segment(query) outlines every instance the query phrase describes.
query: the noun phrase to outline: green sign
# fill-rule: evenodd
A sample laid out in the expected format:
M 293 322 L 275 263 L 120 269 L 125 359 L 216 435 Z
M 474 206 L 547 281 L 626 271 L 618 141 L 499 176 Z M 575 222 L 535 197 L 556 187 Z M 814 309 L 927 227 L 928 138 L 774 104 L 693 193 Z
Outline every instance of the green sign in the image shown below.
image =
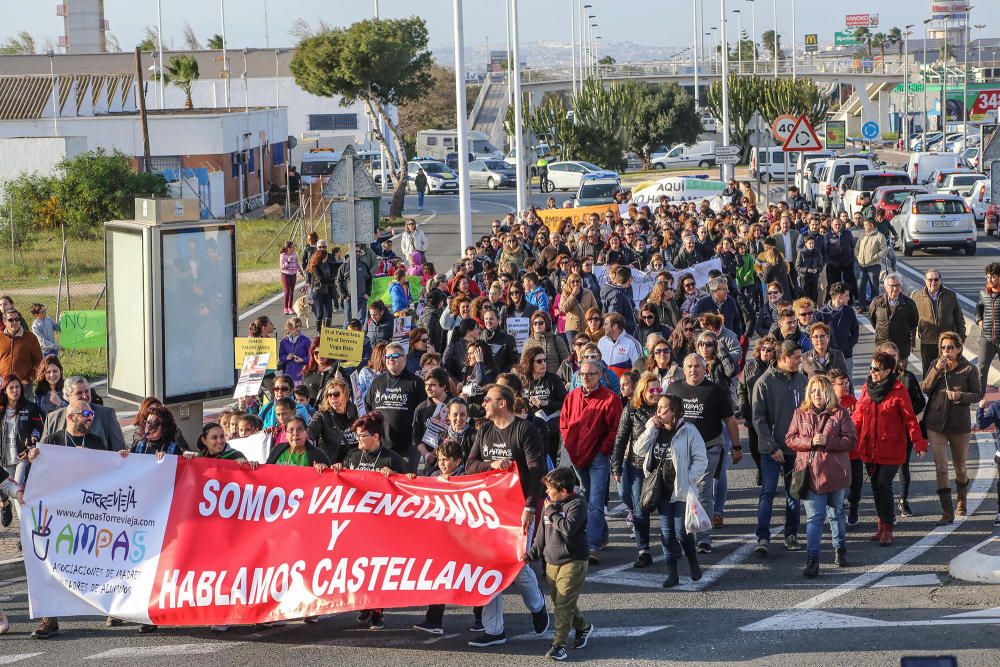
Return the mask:
M 79 311 L 64 311 L 60 318 L 60 334 L 59 345 L 65 349 L 97 349 L 106 347 L 106 312 L 99 310 L 83 310 Z
M 825 146 L 828 149 L 846 149 L 846 121 L 826 121 L 824 126 Z
M 853 46 L 859 44 L 859 41 L 857 40 L 853 31 L 837 31 L 835 34 L 835 46 Z
M 389 283 L 394 279 L 390 276 L 375 277 L 372 282 L 372 291 L 368 303 L 370 304 L 377 300 L 381 300 L 386 305 L 387 309 L 391 309 L 391 301 L 389 293 Z M 420 276 L 408 276 L 410 291 L 414 304 L 418 301 L 422 293 L 423 289 Z

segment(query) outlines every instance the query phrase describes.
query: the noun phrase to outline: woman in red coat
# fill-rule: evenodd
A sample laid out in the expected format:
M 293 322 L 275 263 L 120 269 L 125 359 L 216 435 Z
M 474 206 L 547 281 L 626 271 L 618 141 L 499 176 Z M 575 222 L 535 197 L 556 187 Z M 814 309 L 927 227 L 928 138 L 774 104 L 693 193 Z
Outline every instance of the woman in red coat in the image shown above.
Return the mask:
M 896 363 L 892 355 L 886 352 L 876 352 L 872 358 L 869 376 L 852 416 L 858 435 L 858 450 L 869 474 L 878 518 L 878 531 L 870 538 L 884 546 L 892 545 L 894 516 L 893 481 L 899 467 L 906 459 L 907 433 L 911 439 L 920 458 L 928 449 L 927 441 L 922 435 L 908 394 L 895 371 Z

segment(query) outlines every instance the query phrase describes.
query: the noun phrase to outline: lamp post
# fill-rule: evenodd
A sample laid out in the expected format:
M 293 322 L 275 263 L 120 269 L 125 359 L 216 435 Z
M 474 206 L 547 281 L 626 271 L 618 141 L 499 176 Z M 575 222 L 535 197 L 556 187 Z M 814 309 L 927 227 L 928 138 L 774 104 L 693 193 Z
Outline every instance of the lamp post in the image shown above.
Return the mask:
M 163 49 L 162 26 L 162 21 L 161 0 L 157 0 L 157 48 L 159 56 L 158 86 L 159 98 L 159 106 L 162 111 L 164 108 L 164 70 Z
M 792 44 L 791 48 L 792 60 L 792 76 L 793 82 L 797 79 L 797 58 L 796 54 L 797 46 L 796 7 L 796 0 L 791 0 L 792 10 Z
M 581 90 L 586 77 L 585 72 L 585 52 L 586 36 L 587 10 L 592 8 L 592 4 L 583 4 L 581 9 L 580 20 L 580 74 Z
M 711 26 L 710 29 L 712 37 L 711 50 L 710 57 L 710 61 L 714 61 L 717 55 L 720 53 L 719 46 L 718 27 L 714 26 Z M 713 66 L 713 72 L 714 70 L 714 64 Z
M 978 42 L 978 66 L 981 70 L 982 66 L 982 43 L 983 39 L 982 34 L 982 30 L 987 26 L 984 24 L 976 24 L 974 27 L 980 31 L 980 34 Z
M 751 3 L 752 10 L 751 15 L 751 20 L 752 24 L 751 26 L 752 38 L 753 52 L 752 56 L 753 60 L 753 74 L 757 75 L 757 64 L 756 19 L 756 0 L 745 0 Z
M 969 29 L 970 11 L 975 7 L 967 4 L 964 26 L 963 57 L 963 82 L 962 105 L 961 105 L 963 116 L 963 149 L 968 147 L 968 121 L 969 111 L 967 107 L 968 79 L 968 48 L 970 36 Z
M 925 30 L 923 61 L 921 70 L 922 92 L 923 102 L 922 100 L 923 112 L 922 142 L 922 150 L 926 151 L 926 141 L 927 127 L 929 120 L 927 109 L 927 74 L 926 76 L 927 62 L 928 25 L 932 19 L 925 19 L 923 23 Z
M 472 232 L 471 225 L 471 196 L 469 186 L 467 109 L 464 57 L 463 12 L 462 0 L 453 0 L 453 17 L 455 60 L 456 116 L 458 162 L 459 200 L 459 213 L 461 249 L 468 247 L 471 243 Z
M 514 124 L 516 152 L 517 157 L 515 166 L 517 187 L 516 203 L 519 214 L 527 208 L 527 184 L 525 168 L 526 153 L 524 149 L 522 100 L 520 80 L 518 16 L 518 0 L 511 0 L 510 9 L 511 34 L 513 66 Z
M 910 29 L 914 27 L 913 23 L 904 26 L 903 35 L 904 60 L 903 67 L 903 124 L 902 133 L 904 150 L 909 150 L 909 83 L 908 38 L 912 33 Z
M 571 18 L 571 53 L 572 71 L 571 75 L 572 81 L 572 93 L 575 97 L 577 93 L 577 75 L 576 52 L 577 10 L 576 12 L 577 0 L 570 0 L 571 4 L 570 16 Z
M 594 35 L 594 49 L 595 69 L 597 73 L 598 78 L 601 79 L 600 67 L 598 51 L 598 40 L 602 39 L 602 35 Z
M 589 44 L 590 54 L 590 67 L 591 75 L 596 77 L 597 73 L 597 59 L 595 53 L 595 49 L 596 41 L 594 35 L 594 29 L 600 26 L 596 23 L 592 23 L 590 26 L 590 40 Z
M 721 76 L 722 98 L 722 122 L 723 146 L 730 146 L 729 108 L 728 61 L 728 57 L 723 57 L 722 62 Z M 727 45 L 726 30 L 726 0 L 720 0 L 721 42 Z M 722 168 L 722 180 L 727 181 L 731 177 L 733 168 L 731 164 L 724 164 Z
M 222 31 L 222 49 L 224 84 L 224 93 L 225 103 L 228 111 L 230 107 L 230 87 L 229 64 L 227 55 L 226 32 L 225 9 L 224 4 L 225 0 L 220 0 L 221 27 Z
M 588 77 L 593 76 L 593 29 L 598 24 L 594 23 L 589 22 L 597 17 L 596 15 L 588 15 L 587 34 L 587 40 L 586 44 L 587 52 L 587 69 Z
M 53 136 L 59 137 L 58 124 L 59 109 L 57 105 L 56 86 L 56 79 L 54 73 L 54 51 L 50 48 L 47 52 L 50 68 L 51 94 L 51 98 L 53 109 Z M 138 93 L 144 96 L 144 91 L 139 90 Z
M 693 43 L 692 50 L 694 78 L 694 103 L 696 110 L 700 107 L 699 78 L 699 41 L 698 18 L 698 0 L 692 0 L 693 24 Z
M 778 28 L 777 15 L 777 0 L 773 0 L 773 20 L 772 39 L 773 61 L 774 59 L 773 72 L 774 78 L 778 79 L 778 63 L 780 52 L 777 26 Z
M 737 36 L 737 55 L 738 73 L 742 75 L 742 37 L 741 14 L 741 9 L 735 9 L 731 12 L 737 15 L 737 20 L 738 29 Z M 726 50 L 728 56 L 728 43 Z

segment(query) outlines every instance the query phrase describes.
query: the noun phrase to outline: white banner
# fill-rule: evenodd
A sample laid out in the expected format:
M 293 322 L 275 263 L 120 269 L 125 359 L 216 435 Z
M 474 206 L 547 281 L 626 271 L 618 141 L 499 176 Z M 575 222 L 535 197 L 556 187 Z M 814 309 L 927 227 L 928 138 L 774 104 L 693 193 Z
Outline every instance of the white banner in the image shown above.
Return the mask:
M 523 351 L 524 345 L 528 338 L 530 330 L 530 319 L 523 317 L 510 317 L 506 319 L 506 331 L 514 338 L 518 352 Z
M 707 283 L 709 279 L 709 272 L 713 270 L 722 272 L 721 258 L 714 258 L 697 264 L 686 269 L 670 271 L 674 278 L 675 287 L 679 290 L 680 279 L 682 275 L 689 274 L 694 278 L 698 288 L 704 287 Z
M 647 205 L 653 208 L 659 205 L 660 196 L 666 196 L 669 204 L 677 204 L 685 202 L 708 200 L 713 210 L 717 211 L 721 210 L 723 203 L 722 192 L 727 188 L 726 184 L 721 181 L 680 176 L 672 176 L 653 181 L 646 181 L 636 185 L 632 189 L 631 203 L 640 206 Z
M 31 617 L 93 615 L 95 608 L 108 610 L 114 617 L 139 623 L 150 623 L 148 603 L 152 591 L 172 500 L 178 457 L 168 456 L 161 461 L 151 455 L 133 455 L 124 460 L 119 454 L 42 444 L 32 467 L 26 489 L 20 524 L 26 574 L 29 581 L 29 611 Z

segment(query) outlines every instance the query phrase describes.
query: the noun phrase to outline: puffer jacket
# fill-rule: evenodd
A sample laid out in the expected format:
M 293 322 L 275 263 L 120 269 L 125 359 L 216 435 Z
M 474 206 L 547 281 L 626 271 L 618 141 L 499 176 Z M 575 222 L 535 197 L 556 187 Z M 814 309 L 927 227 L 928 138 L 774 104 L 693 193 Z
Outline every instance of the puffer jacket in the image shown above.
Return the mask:
M 569 357 L 569 349 L 564 339 L 548 330 L 544 335 L 538 336 L 533 333 L 530 335 L 525 343 L 525 349 L 534 345 L 540 347 L 545 351 L 547 367 L 553 374 L 557 371 L 564 360 Z
M 976 319 L 982 329 L 982 336 L 987 339 L 994 342 L 1000 341 L 1000 292 L 992 292 L 987 287 L 980 291 L 978 301 L 976 307 Z
M 557 317 L 557 328 L 560 333 L 571 332 L 579 332 L 586 328 L 585 315 L 590 308 L 599 308 L 597 300 L 593 293 L 588 288 L 581 288 L 580 294 L 571 296 L 567 298 L 561 293 L 555 297 L 555 310 Z
M 611 459 L 612 473 L 617 476 L 621 475 L 625 462 L 631 462 L 635 467 L 639 467 L 643 464 L 642 457 L 635 454 L 634 446 L 639 437 L 645 429 L 647 421 L 656 414 L 656 406 L 643 405 L 637 409 L 630 402 L 622 411 Z
M 857 446 L 857 433 L 849 413 L 839 406 L 833 411 L 826 410 L 819 412 L 814 409 L 796 409 L 786 437 L 786 445 L 796 451 L 795 470 L 802 470 L 809 466 L 809 487 L 815 493 L 824 494 L 849 487 L 851 483 L 850 451 Z M 826 444 L 821 447 L 814 447 L 812 440 L 817 433 L 826 435 Z
M 878 404 L 868 395 L 868 388 L 866 383 L 853 413 L 853 419 L 858 436 L 858 451 L 862 459 L 869 463 L 889 465 L 900 465 L 906 460 L 907 434 L 912 441 L 917 452 L 926 452 L 929 444 L 922 435 L 907 392 L 902 383 L 897 379 L 888 395 Z
M 963 434 L 971 432 L 971 418 L 968 406 L 978 402 L 982 396 L 979 370 L 963 357 L 959 355 L 956 367 L 949 371 L 938 370 L 936 363 L 932 364 L 921 385 L 921 390 L 929 396 L 924 413 L 924 421 L 927 429 L 941 433 L 956 434 Z M 960 391 L 962 396 L 956 403 L 946 397 L 946 390 Z

